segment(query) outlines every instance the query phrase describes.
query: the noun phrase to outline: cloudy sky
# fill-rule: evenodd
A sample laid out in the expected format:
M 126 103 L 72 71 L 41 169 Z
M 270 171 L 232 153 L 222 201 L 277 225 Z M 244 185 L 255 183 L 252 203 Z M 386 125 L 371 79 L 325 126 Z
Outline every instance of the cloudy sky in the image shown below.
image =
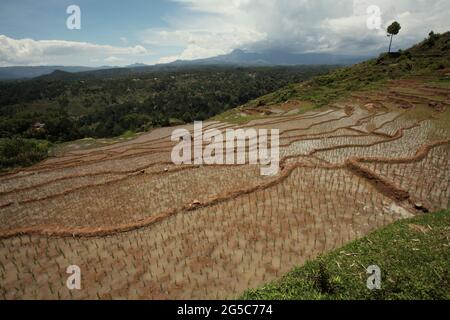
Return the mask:
M 25 65 L 83 65 L 88 66 L 111 65 L 125 65 L 137 62 L 150 64 L 173 61 L 177 59 L 197 59 L 228 53 L 237 48 L 250 51 L 283 50 L 294 53 L 309 52 L 328 52 L 359 55 L 374 55 L 387 48 L 386 26 L 396 19 L 403 25 L 401 32 L 394 42 L 394 49 L 406 48 L 426 37 L 430 30 L 441 32 L 450 31 L 450 0 L 226 0 L 129 0 L 125 1 L 99 0 L 0 0 L 0 66 Z M 66 12 L 69 5 L 76 5 L 81 9 L 80 29 L 68 29 L 66 22 L 70 15 Z

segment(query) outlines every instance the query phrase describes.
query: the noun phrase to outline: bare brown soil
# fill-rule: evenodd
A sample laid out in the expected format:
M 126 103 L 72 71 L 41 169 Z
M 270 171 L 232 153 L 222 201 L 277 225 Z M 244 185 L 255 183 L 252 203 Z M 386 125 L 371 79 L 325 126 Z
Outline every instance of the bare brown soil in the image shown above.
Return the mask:
M 280 129 L 281 173 L 274 177 L 262 177 L 257 166 L 174 166 L 169 159 L 174 143 L 169 140 L 173 128 L 159 129 L 130 141 L 88 150 L 78 150 L 50 159 L 31 167 L 0 176 L 0 296 L 6 299 L 29 298 L 123 298 L 174 299 L 227 298 L 241 294 L 244 290 L 274 279 L 293 267 L 399 219 L 450 206 L 450 91 L 413 80 L 392 81 L 384 90 L 357 93 L 327 108 L 296 115 L 279 114 L 252 121 L 240 126 L 217 122 L 205 123 L 205 129 L 250 128 Z M 67 265 L 79 265 L 82 271 L 82 291 L 69 291 L 65 285 Z M 294 102 L 270 108 L 286 111 L 299 106 Z M 192 131 L 192 125 L 183 126 Z

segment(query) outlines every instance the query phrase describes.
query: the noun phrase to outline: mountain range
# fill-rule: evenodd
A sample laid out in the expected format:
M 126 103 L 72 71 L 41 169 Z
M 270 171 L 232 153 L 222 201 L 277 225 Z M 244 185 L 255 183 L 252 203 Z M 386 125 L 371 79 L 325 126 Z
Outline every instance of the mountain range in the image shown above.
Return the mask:
M 209 58 L 193 60 L 179 60 L 165 64 L 160 64 L 152 66 L 141 63 L 137 63 L 124 67 L 105 66 L 95 67 L 73 66 L 22 66 L 4 67 L 0 68 L 0 80 L 12 80 L 36 78 L 46 78 L 47 75 L 54 79 L 63 75 L 66 77 L 76 73 L 91 74 L 92 71 L 96 76 L 111 76 L 124 74 L 143 73 L 166 67 L 184 67 L 197 66 L 220 65 L 251 66 L 281 66 L 304 65 L 350 65 L 361 62 L 368 59 L 369 57 L 345 55 L 340 55 L 324 53 L 304 53 L 300 54 L 290 53 L 279 50 L 274 50 L 257 53 L 258 52 L 249 52 L 237 49 L 230 53 Z
M 54 71 L 58 70 L 71 73 L 85 72 L 92 71 L 108 69 L 115 68 L 110 66 L 93 67 L 75 66 L 13 66 L 9 67 L 0 67 L 0 80 L 7 80 L 26 79 L 33 78 L 53 73 Z
M 210 58 L 194 60 L 180 60 L 170 63 L 173 65 L 219 65 L 223 64 L 228 65 L 247 65 L 256 66 L 254 65 L 268 66 L 281 65 L 279 66 L 300 65 L 350 65 L 367 60 L 369 57 L 346 55 L 341 55 L 325 53 L 300 53 L 302 54 L 290 53 L 279 50 L 272 50 L 261 52 L 248 52 L 240 49 L 236 49 L 230 53 Z

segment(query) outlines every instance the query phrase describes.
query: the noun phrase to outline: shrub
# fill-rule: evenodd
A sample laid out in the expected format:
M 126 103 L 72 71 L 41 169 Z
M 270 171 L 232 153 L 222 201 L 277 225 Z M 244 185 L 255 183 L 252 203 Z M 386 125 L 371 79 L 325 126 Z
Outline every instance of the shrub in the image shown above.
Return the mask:
M 48 156 L 48 152 L 50 145 L 48 141 L 44 140 L 40 140 L 16 138 L 6 138 L 0 140 L 0 169 L 6 169 L 15 167 L 28 166 L 43 160 Z

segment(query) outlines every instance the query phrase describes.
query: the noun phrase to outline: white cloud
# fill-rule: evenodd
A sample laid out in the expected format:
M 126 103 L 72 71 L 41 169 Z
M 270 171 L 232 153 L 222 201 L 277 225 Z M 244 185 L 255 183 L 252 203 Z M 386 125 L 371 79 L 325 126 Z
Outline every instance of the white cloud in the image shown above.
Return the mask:
M 152 29 L 146 30 L 143 34 L 143 43 L 154 46 L 162 43 L 164 46 L 181 47 L 182 51 L 179 55 L 175 55 L 161 59 L 160 62 L 166 62 L 178 59 L 189 60 L 209 57 L 218 55 L 228 53 L 230 49 L 239 47 L 251 41 L 264 39 L 265 35 L 256 31 L 246 31 L 233 28 L 214 29 L 213 27 L 208 28 L 204 19 L 205 27 L 198 25 L 194 28 L 187 30 L 176 30 L 172 31 L 156 29 Z
M 73 65 L 85 64 L 86 61 L 101 60 L 124 57 L 135 56 L 142 56 L 148 54 L 147 50 L 143 46 L 125 47 L 118 47 L 107 45 L 101 45 L 84 42 L 77 42 L 57 40 L 41 40 L 37 41 L 32 39 L 13 39 L 4 35 L 0 35 L 0 66 L 23 65 L 45 65 L 50 64 Z
M 143 43 L 150 46 L 156 46 L 161 45 L 168 47 L 180 48 L 180 53 L 171 58 L 178 59 L 189 60 L 209 57 L 227 53 L 232 49 L 241 47 L 251 42 L 264 40 L 267 37 L 265 33 L 252 26 L 239 26 L 238 23 L 229 23 L 236 17 L 202 15 L 202 17 L 192 16 L 188 15 L 179 20 L 177 19 L 171 22 L 171 28 L 165 29 L 156 28 L 145 30 L 140 36 Z
M 237 47 L 251 50 L 284 49 L 293 52 L 306 52 L 329 51 L 351 54 L 371 54 L 384 50 L 387 45 L 385 29 L 390 22 L 397 20 L 402 24 L 402 31 L 394 43 L 396 48 L 409 46 L 423 39 L 430 30 L 444 32 L 450 30 L 450 1 L 445 0 L 361 0 L 171 0 L 184 6 L 185 10 L 180 14 L 167 17 L 169 28 L 147 30 L 141 34 L 141 39 L 145 43 L 156 47 L 161 44 L 178 48 L 178 54 L 171 54 L 167 57 L 163 57 L 160 61 L 168 61 L 176 59 L 190 59 L 203 58 L 229 52 Z M 367 25 L 367 7 L 375 5 L 381 9 L 382 30 L 368 30 Z
M 111 56 L 107 58 L 106 57 L 105 62 L 111 63 L 114 63 L 122 61 L 124 59 L 119 58 L 115 56 Z

